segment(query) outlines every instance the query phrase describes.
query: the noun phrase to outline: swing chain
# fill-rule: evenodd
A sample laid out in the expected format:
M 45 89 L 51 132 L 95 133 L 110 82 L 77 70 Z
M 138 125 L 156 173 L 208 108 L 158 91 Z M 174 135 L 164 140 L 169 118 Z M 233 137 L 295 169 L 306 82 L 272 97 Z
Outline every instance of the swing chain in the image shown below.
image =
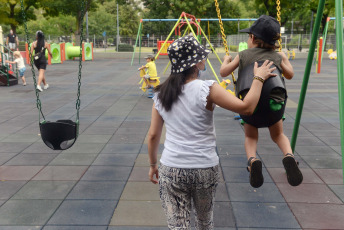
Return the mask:
M 220 11 L 219 5 L 217 0 L 214 0 L 215 2 L 216 9 L 219 22 L 221 32 L 222 36 L 223 43 L 225 50 L 226 55 L 229 55 L 229 51 L 227 42 L 226 37 L 224 30 L 223 24 Z M 236 78 L 235 80 L 234 73 L 231 73 L 232 77 L 233 85 L 234 85 L 234 89 L 235 91 Z
M 277 19 L 281 27 L 281 15 L 280 8 L 281 10 L 280 4 L 280 0 L 276 0 L 277 10 Z M 282 38 L 280 37 L 278 41 L 279 47 L 279 52 L 283 51 L 282 50 L 282 46 L 281 44 L 282 42 Z
M 220 11 L 219 5 L 217 0 L 214 0 L 215 2 L 216 9 L 218 18 L 219 20 L 220 28 L 222 36 L 223 43 L 225 50 L 226 55 L 229 55 L 228 45 L 227 43 L 226 36 L 224 31 L 223 24 Z
M 35 72 L 33 64 L 33 60 L 32 53 L 30 52 L 32 48 L 32 45 L 30 48 L 30 43 L 28 33 L 26 16 L 25 13 L 23 0 L 20 0 L 21 4 L 21 8 L 24 25 L 25 32 L 26 36 L 26 42 L 28 46 L 29 58 L 33 79 L 34 84 L 34 88 L 36 95 L 36 106 L 38 109 L 44 120 L 45 120 L 44 113 L 43 115 L 41 103 L 39 96 L 39 93 L 37 89 L 37 84 Z
M 84 38 L 83 35 L 83 21 L 85 10 L 85 0 L 81 1 L 81 15 L 80 22 L 79 26 L 81 27 L 80 30 L 81 34 L 80 35 L 80 46 L 79 63 L 78 82 L 78 88 L 76 104 L 77 113 L 76 117 L 76 121 L 78 124 L 79 120 L 79 112 L 81 103 L 80 99 L 81 83 L 81 79 L 82 61 L 82 46 Z

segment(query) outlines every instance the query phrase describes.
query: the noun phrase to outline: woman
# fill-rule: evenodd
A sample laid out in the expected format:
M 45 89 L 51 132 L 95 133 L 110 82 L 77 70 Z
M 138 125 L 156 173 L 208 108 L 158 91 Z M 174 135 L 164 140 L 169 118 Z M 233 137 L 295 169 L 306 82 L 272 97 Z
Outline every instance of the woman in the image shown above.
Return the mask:
M 195 224 L 197 229 L 213 229 L 213 207 L 216 188 L 218 183 L 219 159 L 215 150 L 216 144 L 215 131 L 213 121 L 213 112 L 215 104 L 232 111 L 242 114 L 252 114 L 258 102 L 264 81 L 270 77 L 276 75 L 271 72 L 276 69 L 269 67 L 273 64 L 266 61 L 259 69 L 256 62 L 254 69 L 255 79 L 249 92 L 243 101 L 239 100 L 213 81 L 204 81 L 197 79 L 201 71 L 205 69 L 205 61 L 209 53 L 193 36 L 186 36 L 176 40 L 168 47 L 168 54 L 172 64 L 172 72 L 167 80 L 156 88 L 152 110 L 151 124 L 148 136 L 148 146 L 150 165 L 149 178 L 155 184 L 159 182 L 160 196 L 170 229 L 190 229 L 190 220 L 191 200 L 194 204 L 196 220 Z M 159 170 L 157 163 L 157 155 L 163 123 L 166 127 L 166 137 Z
M 44 89 L 48 89 L 50 85 L 46 83 L 45 74 L 46 67 L 47 65 L 47 61 L 45 55 L 45 53 L 46 49 L 47 49 L 50 56 L 52 56 L 52 54 L 50 48 L 44 39 L 44 35 L 42 31 L 41 32 L 40 30 L 36 32 L 36 39 L 37 40 L 32 43 L 31 53 L 32 55 L 34 50 L 35 52 L 34 59 L 34 63 L 39 72 L 39 74 L 37 84 L 37 90 L 40 92 L 44 91 L 41 87 L 42 80 L 44 85 Z

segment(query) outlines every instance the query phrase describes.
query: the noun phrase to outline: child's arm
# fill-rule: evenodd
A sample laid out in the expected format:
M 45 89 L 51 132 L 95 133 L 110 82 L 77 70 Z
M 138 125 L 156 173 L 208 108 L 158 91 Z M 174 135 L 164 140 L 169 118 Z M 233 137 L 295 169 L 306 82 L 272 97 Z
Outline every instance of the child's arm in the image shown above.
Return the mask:
M 149 67 L 143 66 L 137 69 L 140 69 L 138 70 L 146 69 Z
M 231 56 L 226 55 L 224 58 L 223 62 L 220 69 L 220 73 L 221 77 L 225 77 L 232 73 L 239 65 L 239 55 L 236 56 L 233 61 Z
M 284 77 L 288 79 L 289 80 L 293 78 L 294 74 L 293 68 L 290 62 L 284 52 L 278 52 L 278 54 L 282 57 L 281 68 L 282 68 Z
M 5 60 L 6 63 L 15 64 L 17 63 L 14 61 Z

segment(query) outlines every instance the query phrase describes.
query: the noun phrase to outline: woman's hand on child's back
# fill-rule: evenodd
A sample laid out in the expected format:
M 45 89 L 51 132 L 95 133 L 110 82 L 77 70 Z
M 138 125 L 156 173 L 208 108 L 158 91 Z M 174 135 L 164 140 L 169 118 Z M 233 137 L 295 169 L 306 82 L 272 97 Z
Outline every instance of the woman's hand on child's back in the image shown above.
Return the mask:
M 276 71 L 276 67 L 271 68 L 271 65 L 274 63 L 271 61 L 267 60 L 259 67 L 258 68 L 258 64 L 259 63 L 255 62 L 254 67 L 254 76 L 258 76 L 266 80 L 271 77 L 277 76 L 277 74 L 273 73 L 272 73 L 275 69 Z

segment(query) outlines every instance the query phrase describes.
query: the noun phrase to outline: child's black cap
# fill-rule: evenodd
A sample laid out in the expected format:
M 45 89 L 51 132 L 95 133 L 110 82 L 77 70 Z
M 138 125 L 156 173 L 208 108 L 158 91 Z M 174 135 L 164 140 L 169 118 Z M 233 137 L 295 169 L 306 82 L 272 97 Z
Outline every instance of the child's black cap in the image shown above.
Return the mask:
M 270 16 L 264 15 L 262 15 L 254 22 L 250 28 L 247 28 L 239 31 L 239 32 L 243 32 L 250 33 L 254 35 L 258 38 L 271 45 L 274 45 L 276 40 L 276 36 L 281 33 L 280 32 L 280 25 L 278 21 L 274 18 Z

